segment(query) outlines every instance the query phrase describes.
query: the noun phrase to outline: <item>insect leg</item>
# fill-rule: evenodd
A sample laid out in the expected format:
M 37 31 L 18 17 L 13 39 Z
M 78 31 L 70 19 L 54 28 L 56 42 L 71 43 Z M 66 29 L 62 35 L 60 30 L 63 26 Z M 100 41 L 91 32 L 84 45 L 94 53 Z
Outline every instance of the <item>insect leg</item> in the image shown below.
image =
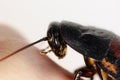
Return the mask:
M 110 76 L 101 69 L 102 80 L 116 80 L 114 78 Z
M 111 76 L 109 75 L 105 72 L 97 65 L 96 64 L 97 68 L 97 71 L 99 76 L 101 80 L 117 80 L 115 79 Z
M 46 51 L 49 47 L 49 46 L 43 49 L 41 49 L 42 52 Z
M 75 71 L 75 79 L 73 80 L 79 80 L 80 77 L 88 77 L 92 80 L 93 80 L 93 77 L 96 72 L 97 72 L 96 69 L 96 65 L 94 60 L 85 56 L 84 57 L 84 58 L 86 66 Z
M 42 53 L 46 54 L 52 51 L 53 50 L 50 50 L 46 51 L 40 51 L 40 54 L 44 54 Z
M 41 50 L 40 53 L 41 54 L 46 54 L 52 51 L 50 48 L 50 50 L 46 50 L 49 49 L 49 46 L 47 47 L 46 48 Z
M 92 78 L 95 73 L 96 73 L 96 69 L 95 71 L 93 67 L 89 68 L 88 67 L 84 67 L 82 68 L 81 68 L 75 71 L 75 79 L 73 80 L 79 80 L 80 77 L 88 77 L 92 79 L 94 78 Z
M 97 72 L 99 76 L 100 80 L 104 80 L 103 79 L 101 72 L 101 67 L 100 69 L 98 65 L 96 65 L 97 67 Z
M 74 80 L 84 80 L 80 78 L 81 76 L 81 72 L 77 72 L 75 75 Z
M 95 61 L 91 58 L 87 58 L 89 57 L 84 56 L 84 59 L 86 66 L 88 69 L 92 69 L 94 72 L 94 74 L 93 75 L 97 72 L 97 67 Z M 93 76 L 92 77 L 91 75 L 90 79 L 93 80 Z

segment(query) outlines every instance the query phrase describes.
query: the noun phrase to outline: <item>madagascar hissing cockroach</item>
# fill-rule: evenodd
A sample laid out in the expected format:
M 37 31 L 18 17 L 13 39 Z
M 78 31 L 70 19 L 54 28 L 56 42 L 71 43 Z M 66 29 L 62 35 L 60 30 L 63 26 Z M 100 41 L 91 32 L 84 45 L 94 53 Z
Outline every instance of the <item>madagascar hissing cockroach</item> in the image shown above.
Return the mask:
M 53 51 L 58 58 L 63 58 L 66 54 L 67 45 L 78 52 L 83 55 L 86 65 L 86 66 L 76 70 L 75 72 L 75 76 L 74 80 L 80 80 L 81 77 L 88 77 L 92 80 L 95 73 L 98 73 L 99 77 L 100 75 L 101 80 L 120 80 L 120 37 L 110 31 L 105 30 L 89 26 L 85 26 L 75 23 L 67 21 L 64 21 L 60 22 L 52 22 L 49 26 L 47 33 L 47 37 L 45 37 L 37 41 L 27 45 L 26 46 L 19 49 L 7 56 L 2 59 L 1 60 L 5 59 L 31 46 L 42 41 L 48 41 L 49 46 L 51 47 L 51 51 Z M 45 53 L 47 53 L 46 51 Z

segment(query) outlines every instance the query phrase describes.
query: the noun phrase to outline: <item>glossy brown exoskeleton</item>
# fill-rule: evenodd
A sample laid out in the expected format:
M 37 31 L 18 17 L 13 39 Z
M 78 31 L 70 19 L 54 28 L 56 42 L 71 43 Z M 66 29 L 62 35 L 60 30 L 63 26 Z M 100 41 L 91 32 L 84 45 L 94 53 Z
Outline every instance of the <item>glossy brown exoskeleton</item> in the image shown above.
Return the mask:
M 93 27 L 89 26 L 83 26 L 75 23 L 64 21 L 60 22 L 62 23 L 56 22 L 54 22 L 50 24 L 47 32 L 47 37 L 41 39 L 20 49 L 16 51 L 2 59 L 0 60 L 2 60 L 14 54 L 39 42 L 43 41 L 47 41 L 51 48 L 51 52 L 52 50 L 58 58 L 63 58 L 66 54 L 67 45 L 69 46 L 84 56 L 84 61 L 85 59 L 86 66 L 76 70 L 75 72 L 75 76 L 74 80 L 80 80 L 82 76 L 83 77 L 88 77 L 92 80 L 93 80 L 94 76 L 94 74 L 98 73 L 101 79 L 102 80 L 120 80 L 120 37 L 109 31 Z

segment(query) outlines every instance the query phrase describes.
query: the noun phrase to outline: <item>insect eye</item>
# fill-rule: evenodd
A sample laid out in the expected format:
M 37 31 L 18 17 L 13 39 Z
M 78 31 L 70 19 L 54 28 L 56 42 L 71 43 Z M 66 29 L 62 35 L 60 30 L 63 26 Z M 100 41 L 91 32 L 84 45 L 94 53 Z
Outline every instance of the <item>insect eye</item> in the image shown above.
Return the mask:
M 52 37 L 52 36 L 49 32 L 48 34 L 48 38 Z
M 49 33 L 48 34 L 47 36 L 49 41 L 53 40 L 53 35 Z

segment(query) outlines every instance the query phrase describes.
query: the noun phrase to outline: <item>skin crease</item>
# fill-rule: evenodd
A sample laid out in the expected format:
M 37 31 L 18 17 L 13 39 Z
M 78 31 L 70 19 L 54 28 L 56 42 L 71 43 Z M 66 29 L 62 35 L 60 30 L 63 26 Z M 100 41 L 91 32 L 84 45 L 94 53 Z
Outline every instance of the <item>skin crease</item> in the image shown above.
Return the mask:
M 73 74 L 70 73 L 62 68 L 56 64 L 45 55 L 40 55 L 39 53 L 40 51 L 35 47 L 33 46 L 12 56 L 2 61 L 0 61 L 0 80 L 73 80 Z M 0 60 L 3 57 L 20 48 L 27 44 L 30 44 L 15 30 L 11 29 L 11 28 L 4 25 L 0 25 Z

